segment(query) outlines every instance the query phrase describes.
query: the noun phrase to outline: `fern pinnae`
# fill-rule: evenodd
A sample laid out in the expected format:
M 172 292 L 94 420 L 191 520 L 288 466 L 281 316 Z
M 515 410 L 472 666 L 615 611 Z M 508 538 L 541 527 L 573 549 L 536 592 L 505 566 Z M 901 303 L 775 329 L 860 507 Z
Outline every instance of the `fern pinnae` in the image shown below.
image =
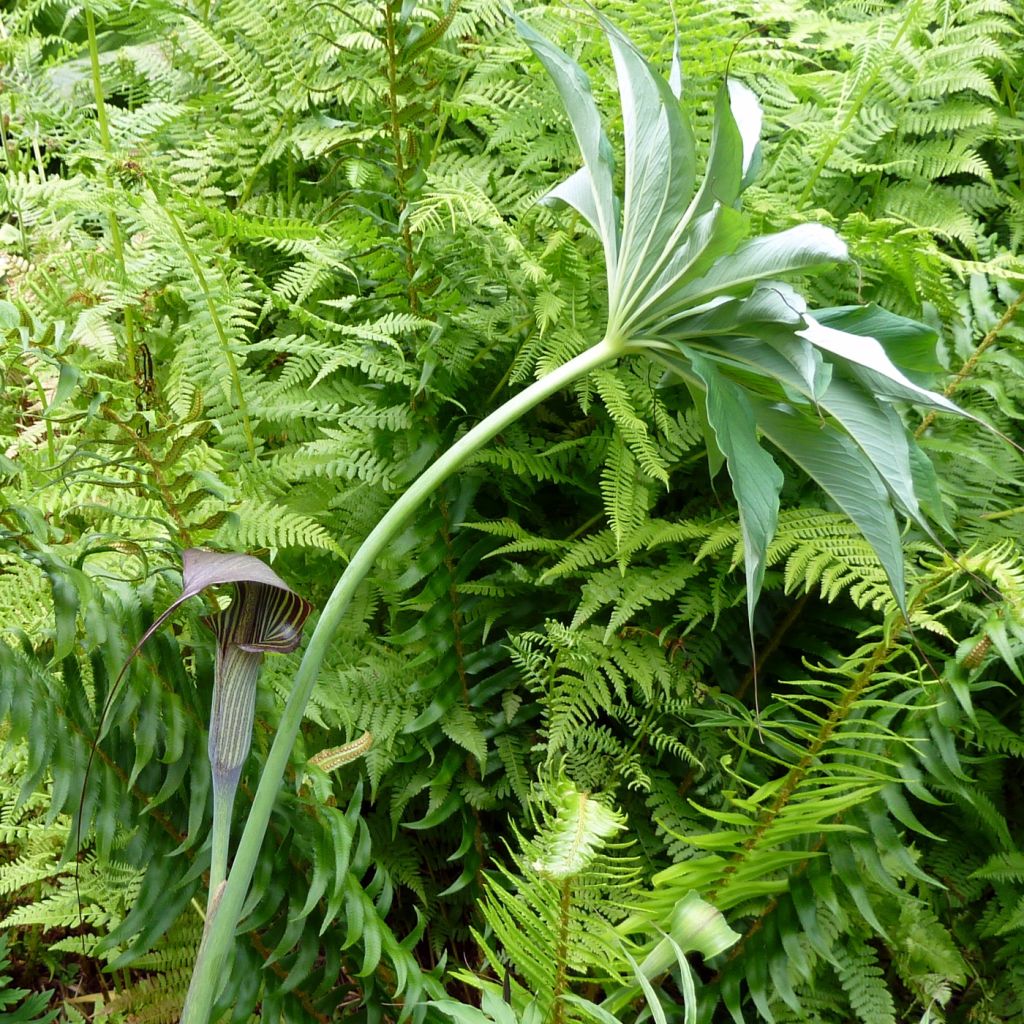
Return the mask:
M 234 354 L 220 317 L 204 272 L 177 218 L 169 206 L 161 201 L 154 193 L 154 200 L 163 212 L 175 235 L 189 263 L 205 299 L 209 315 L 219 341 L 223 358 L 228 369 L 235 401 L 242 417 L 243 428 L 250 457 L 255 457 L 255 442 L 245 399 L 242 393 L 240 380 Z

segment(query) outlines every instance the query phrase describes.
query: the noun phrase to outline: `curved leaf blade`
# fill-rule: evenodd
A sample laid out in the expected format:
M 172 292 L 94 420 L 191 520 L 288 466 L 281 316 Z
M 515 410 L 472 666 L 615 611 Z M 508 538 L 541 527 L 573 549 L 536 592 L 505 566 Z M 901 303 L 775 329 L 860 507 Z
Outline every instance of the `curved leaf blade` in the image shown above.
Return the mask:
M 799 333 L 813 344 L 826 351 L 847 361 L 860 371 L 857 375 L 868 384 L 869 390 L 960 415 L 965 415 L 958 406 L 943 396 L 914 384 L 891 360 L 880 342 L 874 337 L 853 334 L 827 326 L 808 314 L 806 328 Z
M 616 214 L 613 181 L 614 158 L 611 145 L 604 131 L 588 77 L 579 64 L 552 42 L 516 16 L 515 21 L 519 33 L 554 81 L 576 137 L 588 172 L 599 236 L 604 246 L 609 282 L 614 279 L 619 247 L 619 228 Z
M 938 339 L 937 331 L 924 323 L 893 313 L 873 303 L 868 304 L 816 309 L 813 314 L 819 323 L 851 334 L 875 338 L 901 367 L 909 371 L 930 374 L 943 372 L 943 367 L 938 361 L 936 347 Z
M 556 208 L 561 205 L 569 206 L 578 212 L 601 239 L 601 228 L 600 217 L 594 197 L 594 188 L 589 168 L 584 166 L 547 193 L 539 200 L 539 204 Z
M 715 434 L 719 448 L 723 452 L 737 502 L 744 545 L 744 559 L 747 589 L 748 625 L 753 638 L 753 617 L 763 581 L 768 546 L 775 533 L 779 510 L 779 496 L 784 476 L 772 457 L 758 442 L 754 415 L 744 390 L 720 372 L 711 360 L 696 351 L 685 351 L 693 369 L 705 387 L 708 420 Z
M 622 233 L 618 271 L 621 298 L 633 282 L 640 281 L 671 254 L 671 242 L 694 186 L 695 148 L 691 129 L 668 82 L 656 72 L 625 36 L 605 18 L 598 16 L 609 42 L 616 70 L 624 132 L 625 170 Z
M 848 258 L 847 246 L 833 230 L 816 223 L 807 223 L 779 232 L 754 238 L 740 245 L 733 252 L 719 258 L 703 277 L 690 283 L 672 294 L 672 305 L 678 309 L 692 306 L 724 293 L 742 294 L 751 290 L 758 282 L 795 272 L 817 269 Z
M 915 488 L 910 456 L 910 443 L 905 425 L 894 408 L 873 398 L 868 392 L 851 382 L 837 378 L 832 380 L 821 404 L 844 428 L 875 468 L 903 512 L 927 533 L 933 536 L 931 528 L 921 511 Z
M 760 105 L 753 93 L 739 82 L 729 80 L 720 87 L 716 96 L 714 122 L 709 159 L 702 184 L 688 214 L 688 219 L 709 211 L 715 202 L 728 206 L 734 205 L 746 184 L 756 171 L 757 152 L 762 122 Z
M 819 423 L 797 414 L 794 410 L 772 405 L 751 396 L 758 424 L 770 441 L 806 471 L 854 522 L 874 549 L 886 572 L 901 611 L 907 615 L 903 553 L 900 534 L 887 489 L 876 469 L 855 444 L 828 422 Z
M 674 296 L 688 283 L 707 273 L 717 260 L 735 250 L 747 233 L 746 217 L 730 207 L 715 204 L 710 210 L 694 219 L 685 232 L 680 234 L 676 247 L 652 281 L 644 283 L 643 294 L 634 298 L 630 320 L 639 330 L 678 309 L 679 305 Z
M 807 399 L 808 406 L 804 414 L 816 420 L 825 412 L 847 434 L 870 462 L 902 511 L 927 533 L 934 537 L 931 527 L 921 510 L 915 481 L 921 479 L 925 466 L 914 467 L 911 457 L 912 445 L 905 426 L 896 410 L 853 381 L 830 377 L 826 385 L 816 393 L 815 383 L 799 365 L 801 338 L 797 333 L 787 340 L 780 331 L 763 340 L 756 338 L 728 338 L 722 348 L 723 353 L 780 382 L 787 388 L 792 402 L 798 397 Z

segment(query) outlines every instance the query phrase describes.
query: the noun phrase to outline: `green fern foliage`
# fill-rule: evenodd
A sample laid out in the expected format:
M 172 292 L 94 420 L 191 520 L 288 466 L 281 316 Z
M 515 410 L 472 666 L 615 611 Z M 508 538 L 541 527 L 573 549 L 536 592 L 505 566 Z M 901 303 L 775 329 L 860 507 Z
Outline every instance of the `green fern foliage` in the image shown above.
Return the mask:
M 922 514 L 893 537 L 908 596 L 900 611 L 884 564 L 831 497 L 798 469 L 802 448 L 774 455 L 785 477 L 756 613 L 746 619 L 744 527 L 724 479 L 706 404 L 649 360 L 619 359 L 506 428 L 405 525 L 354 598 L 318 679 L 234 944 L 221 1001 L 230 1020 L 317 1024 L 337 1018 L 471 1024 L 566 1024 L 571 1021 L 1002 1024 L 1024 1018 L 1024 870 L 1016 780 L 1024 750 L 1024 571 L 1020 441 L 1023 397 L 1022 20 L 1006 0 L 816 1 L 597 3 L 657 68 L 671 69 L 677 18 L 681 100 L 699 155 L 711 145 L 716 93 L 726 75 L 747 85 L 765 108 L 760 174 L 742 193 L 750 232 L 767 234 L 816 220 L 842 234 L 853 261 L 793 282 L 819 308 L 876 302 L 929 325 L 892 355 L 916 387 L 934 389 L 992 427 L 883 402 L 890 423 L 917 435 L 912 475 Z M 610 301 L 603 249 L 583 216 L 537 203 L 580 167 L 560 99 L 498 0 L 57 4 L 33 0 L 3 14 L 0 122 L 0 1021 L 177 1021 L 200 936 L 210 850 L 207 733 L 215 654 L 199 620 L 225 601 L 191 602 L 112 687 L 135 641 L 177 593 L 182 549 L 251 550 L 322 610 L 334 581 L 392 501 L 443 451 L 512 394 L 601 338 Z M 515 10 L 583 68 L 613 149 L 627 133 L 607 42 L 591 12 L 516 3 Z M 302 651 L 266 666 L 243 790 L 253 793 Z M 721 361 L 718 375 L 761 389 L 763 411 L 802 400 L 816 441 L 832 420 L 821 400 Z M 369 749 L 326 774 L 309 760 L 371 734 Z
M 992 231 L 1001 231 L 1003 242 L 1017 237 L 1013 178 L 1019 170 L 1019 144 L 1001 149 L 1004 133 L 1020 138 L 1013 89 L 1006 76 L 1020 56 L 1021 27 L 1012 3 L 978 0 L 952 4 L 922 0 L 898 9 L 892 5 L 755 3 L 752 12 L 784 56 L 762 80 L 780 143 L 766 160 L 765 203 L 775 216 L 784 209 L 776 199 L 796 195 L 798 209 L 828 209 L 837 219 L 859 262 L 860 287 L 882 302 L 917 311 L 925 302 L 951 313 L 949 284 L 982 264 L 994 275 L 1018 275 L 1020 268 L 1009 250 L 992 248 Z

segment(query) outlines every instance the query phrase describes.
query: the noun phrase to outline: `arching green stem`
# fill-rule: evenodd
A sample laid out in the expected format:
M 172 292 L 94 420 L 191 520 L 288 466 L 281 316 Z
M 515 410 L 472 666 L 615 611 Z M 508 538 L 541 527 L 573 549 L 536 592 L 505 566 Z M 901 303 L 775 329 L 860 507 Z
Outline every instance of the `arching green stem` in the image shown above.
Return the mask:
M 530 385 L 488 416 L 436 460 L 393 505 L 355 553 L 324 608 L 298 670 L 250 810 L 228 880 L 200 949 L 181 1024 L 208 1024 L 211 1008 L 223 981 L 223 963 L 233 947 L 234 933 L 249 887 L 278 792 L 316 680 L 335 633 L 352 598 L 382 552 L 402 528 L 410 515 L 477 451 L 542 400 L 623 353 L 623 343 L 616 338 L 605 339 Z

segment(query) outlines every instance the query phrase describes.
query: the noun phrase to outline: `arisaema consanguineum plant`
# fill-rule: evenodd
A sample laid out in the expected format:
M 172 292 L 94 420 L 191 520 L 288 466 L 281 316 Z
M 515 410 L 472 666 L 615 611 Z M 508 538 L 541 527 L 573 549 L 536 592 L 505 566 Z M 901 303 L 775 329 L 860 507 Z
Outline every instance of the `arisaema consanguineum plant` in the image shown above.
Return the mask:
M 409 487 L 363 542 L 338 582 L 313 632 L 286 705 L 226 884 L 205 935 L 182 1022 L 207 1022 L 281 782 L 321 665 L 355 590 L 415 510 L 473 454 L 535 405 L 600 366 L 625 357 L 648 357 L 689 390 L 703 424 L 712 473 L 726 465 L 737 503 L 743 539 L 749 630 L 764 576 L 767 547 L 776 529 L 783 474 L 762 437 L 810 475 L 859 528 L 883 564 L 901 609 L 906 607 L 899 514 L 932 533 L 921 504 L 936 493 L 933 470 L 907 433 L 896 404 L 907 402 L 956 413 L 956 405 L 912 381 L 889 356 L 917 365 L 935 343 L 934 331 L 873 305 L 813 310 L 784 277 L 820 272 L 848 257 L 845 245 L 833 231 L 819 224 L 807 224 L 753 238 L 739 201 L 758 170 L 761 114 L 753 93 L 736 81 L 725 82 L 716 97 L 714 131 L 699 185 L 695 140 L 680 103 L 681 77 L 677 54 L 668 80 L 655 71 L 623 33 L 601 18 L 615 63 L 623 121 L 624 170 L 622 195 L 616 191 L 613 151 L 585 73 L 569 55 L 519 20 L 520 33 L 554 81 L 583 156 L 583 167 L 543 198 L 547 204 L 571 206 L 596 233 L 604 250 L 609 294 L 606 326 L 603 338 L 512 397 L 459 439 Z

